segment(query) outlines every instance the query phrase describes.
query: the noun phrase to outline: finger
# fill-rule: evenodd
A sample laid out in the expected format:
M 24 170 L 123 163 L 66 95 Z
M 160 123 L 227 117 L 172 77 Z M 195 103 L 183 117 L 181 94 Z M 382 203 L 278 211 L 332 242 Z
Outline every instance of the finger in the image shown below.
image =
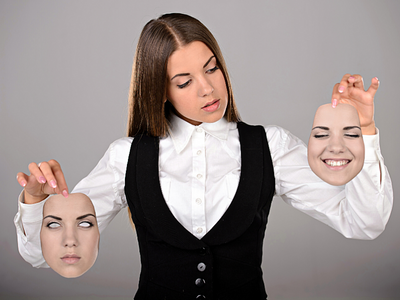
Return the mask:
M 53 175 L 53 171 L 49 163 L 47 162 L 44 162 L 40 163 L 40 166 L 38 166 L 40 170 L 44 176 L 47 182 L 50 186 L 52 188 L 57 192 L 56 190 L 57 186 L 57 182 L 54 173 Z
M 29 176 L 22 172 L 19 172 L 16 177 L 17 180 L 19 184 L 23 187 L 25 187 L 27 184 Z
M 356 75 L 352 75 L 349 79 L 349 82 L 352 83 L 355 88 L 362 89 L 363 92 L 364 90 L 364 82 L 362 76 L 358 74 L 354 74 Z
M 337 106 L 338 102 L 338 101 L 340 98 L 341 97 L 339 91 L 338 92 L 339 83 L 337 83 L 336 85 L 335 83 L 333 90 L 331 100 L 332 107 L 335 108 Z
M 351 74 L 345 74 L 342 79 L 338 86 L 337 91 L 341 94 L 345 93 L 347 91 L 349 83 L 349 79 L 351 76 Z
M 48 163 L 51 167 L 53 173 L 56 179 L 60 193 L 63 194 L 64 197 L 68 197 L 69 192 L 68 191 L 67 183 L 66 182 L 65 177 L 61 168 L 60 164 L 55 160 L 50 160 Z
M 36 179 L 38 183 L 42 184 L 46 183 L 46 179 L 45 177 L 36 163 L 33 162 L 29 164 L 28 168 L 30 172 Z
M 371 84 L 367 91 L 367 93 L 368 93 L 374 98 L 375 95 L 377 90 L 378 90 L 380 83 L 379 79 L 376 77 L 375 77 L 371 80 Z

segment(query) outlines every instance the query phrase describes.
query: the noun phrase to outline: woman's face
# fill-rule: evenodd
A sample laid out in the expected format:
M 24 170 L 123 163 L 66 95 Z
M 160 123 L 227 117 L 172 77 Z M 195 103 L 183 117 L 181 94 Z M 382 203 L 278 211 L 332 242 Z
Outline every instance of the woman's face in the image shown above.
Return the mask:
M 194 125 L 198 125 L 203 122 L 212 123 L 219 120 L 224 116 L 228 100 L 228 95 L 225 80 L 222 71 L 218 68 L 215 56 L 205 44 L 201 42 L 195 41 L 177 50 L 169 57 L 167 71 L 168 76 L 167 93 L 168 99 L 174 107 L 177 115 L 186 121 Z
M 319 107 L 316 113 L 311 133 L 308 144 L 308 161 L 310 166 L 314 173 L 327 183 L 334 185 L 342 185 L 348 182 L 352 179 L 361 171 L 364 161 L 364 145 L 357 111 L 353 106 L 346 104 L 339 104 L 336 108 L 332 108 L 330 103 Z
M 50 267 L 55 271 L 64 277 L 71 278 L 77 277 L 81 275 L 91 268 L 97 258 L 99 242 L 99 233 L 94 208 L 90 199 L 85 194 L 70 194 L 68 198 L 65 198 L 61 195 L 52 196 L 46 202 L 43 209 L 43 218 L 40 236 L 43 256 Z

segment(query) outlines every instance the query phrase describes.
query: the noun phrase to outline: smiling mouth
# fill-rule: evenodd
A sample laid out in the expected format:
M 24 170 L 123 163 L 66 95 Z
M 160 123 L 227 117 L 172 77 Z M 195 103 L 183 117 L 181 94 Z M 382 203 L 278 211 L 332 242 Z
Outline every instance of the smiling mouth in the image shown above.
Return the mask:
M 334 167 L 344 166 L 350 163 L 351 161 L 352 160 L 344 159 L 340 160 L 324 159 L 323 162 L 329 166 Z

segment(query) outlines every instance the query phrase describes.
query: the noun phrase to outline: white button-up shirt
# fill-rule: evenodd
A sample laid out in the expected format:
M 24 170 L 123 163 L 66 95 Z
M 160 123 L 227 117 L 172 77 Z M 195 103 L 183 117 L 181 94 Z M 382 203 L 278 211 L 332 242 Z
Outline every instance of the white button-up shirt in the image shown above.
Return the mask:
M 332 186 L 320 180 L 309 168 L 307 160 L 307 149 L 303 142 L 282 128 L 268 125 L 265 129 L 273 163 L 276 183 L 275 195 L 280 197 L 290 205 L 323 222 L 350 238 L 369 239 L 375 238 L 383 231 L 391 212 L 393 197 L 391 181 L 379 149 L 379 135 L 364 136 L 365 152 L 365 161 L 363 169 L 352 181 L 343 186 Z M 194 126 L 173 115 L 168 137 L 160 139 L 159 164 L 159 177 L 163 196 L 172 214 L 187 230 L 200 239 L 215 225 L 229 206 L 237 189 L 241 171 L 241 155 L 239 137 L 236 123 L 229 123 L 224 118 L 214 123 L 204 123 L 198 126 Z M 124 190 L 125 182 L 125 172 L 133 138 L 127 136 L 112 143 L 101 160 L 91 173 L 78 184 L 72 192 L 83 193 L 90 197 L 95 207 L 100 232 L 104 229 L 119 211 L 127 206 Z M 44 201 L 36 204 L 24 204 L 22 198 L 15 220 L 18 236 L 19 250 L 24 259 L 36 267 L 48 266 L 42 257 L 39 237 Z

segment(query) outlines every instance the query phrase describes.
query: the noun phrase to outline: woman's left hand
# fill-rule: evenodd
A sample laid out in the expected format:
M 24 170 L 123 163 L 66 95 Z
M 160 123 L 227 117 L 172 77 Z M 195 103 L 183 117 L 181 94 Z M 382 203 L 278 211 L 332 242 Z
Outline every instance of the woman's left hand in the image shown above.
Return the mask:
M 379 79 L 376 77 L 371 80 L 371 84 L 367 91 L 364 90 L 364 85 L 363 78 L 359 75 L 345 74 L 340 83 L 338 83 L 334 86 L 332 96 L 332 106 L 335 107 L 339 103 L 345 103 L 354 106 L 358 112 L 363 135 L 372 135 L 376 133 L 374 118 L 374 97 L 379 85 Z

